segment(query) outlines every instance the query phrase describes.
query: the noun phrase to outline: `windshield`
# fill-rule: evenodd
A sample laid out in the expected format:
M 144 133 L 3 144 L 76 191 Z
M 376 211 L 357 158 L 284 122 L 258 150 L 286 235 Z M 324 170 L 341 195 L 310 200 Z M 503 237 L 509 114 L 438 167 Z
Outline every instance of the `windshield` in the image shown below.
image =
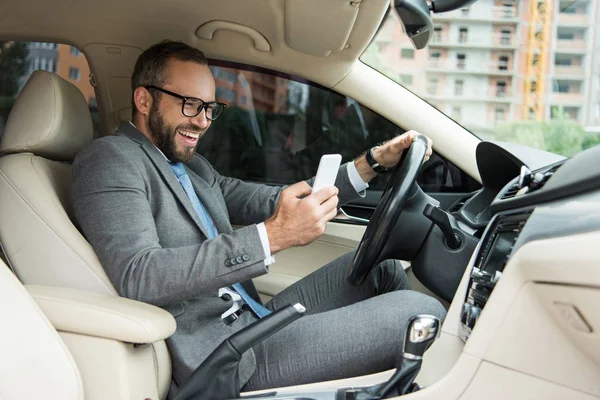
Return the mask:
M 497 140 L 522 144 L 569 157 L 584 149 L 600 143 L 600 0 L 517 1 L 480 0 L 465 8 L 446 13 L 434 15 L 434 31 L 429 45 L 424 50 L 414 50 L 395 13 L 389 13 L 375 38 L 361 57 L 362 61 L 415 93 L 483 140 Z

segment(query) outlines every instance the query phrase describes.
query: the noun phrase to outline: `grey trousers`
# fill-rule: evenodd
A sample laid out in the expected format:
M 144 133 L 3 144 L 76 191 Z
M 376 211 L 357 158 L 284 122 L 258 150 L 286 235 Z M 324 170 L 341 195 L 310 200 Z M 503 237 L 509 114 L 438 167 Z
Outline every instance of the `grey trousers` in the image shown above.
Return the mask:
M 401 351 L 407 322 L 412 315 L 426 313 L 443 319 L 446 311 L 437 300 L 421 293 L 408 290 L 407 277 L 400 263 L 391 259 L 374 268 L 362 286 L 354 287 L 346 282 L 349 267 L 355 252 L 351 252 L 326 265 L 283 291 L 266 304 L 267 309 L 276 310 L 289 304 L 300 303 L 308 309 L 305 316 L 294 322 L 253 348 L 257 359 L 257 367 L 254 374 L 241 390 L 248 391 L 303 384 L 370 374 L 395 368 L 397 359 Z

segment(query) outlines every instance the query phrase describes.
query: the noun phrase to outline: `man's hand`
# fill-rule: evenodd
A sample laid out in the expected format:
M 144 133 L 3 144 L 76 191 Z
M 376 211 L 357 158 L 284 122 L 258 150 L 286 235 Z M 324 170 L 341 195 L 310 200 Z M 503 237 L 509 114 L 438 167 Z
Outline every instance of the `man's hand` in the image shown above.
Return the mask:
M 307 245 L 323 234 L 325 230 L 326 223 L 337 215 L 338 191 L 337 187 L 327 187 L 315 193 L 311 193 L 313 189 L 305 182 L 300 182 L 290 186 L 282 191 L 277 209 L 272 217 L 265 221 L 265 225 L 269 239 L 270 249 L 272 254 L 290 247 Z
M 417 132 L 412 130 L 406 132 L 403 134 L 392 139 L 373 149 L 373 155 L 375 160 L 382 166 L 386 168 L 392 168 L 399 162 L 404 152 L 411 144 L 415 136 L 420 134 Z M 355 160 L 355 165 L 362 179 L 367 182 L 376 176 L 376 174 L 367 163 L 364 155 Z M 426 162 L 432 154 L 432 143 L 431 139 L 427 138 L 428 143 L 428 147 L 425 159 Z

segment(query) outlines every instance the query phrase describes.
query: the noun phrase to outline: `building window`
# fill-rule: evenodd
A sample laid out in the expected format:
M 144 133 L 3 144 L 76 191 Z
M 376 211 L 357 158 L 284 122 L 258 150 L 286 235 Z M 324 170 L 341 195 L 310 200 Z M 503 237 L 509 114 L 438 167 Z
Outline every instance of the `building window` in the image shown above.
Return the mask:
M 441 42 L 442 36 L 442 28 L 440 27 L 434 27 L 434 30 L 432 40 L 434 43 L 437 42 Z
M 78 68 L 70 67 L 69 70 L 69 79 L 74 80 L 79 80 L 80 78 L 80 71 Z
M 54 59 L 50 59 L 49 61 L 48 59 L 48 71 L 53 73 L 56 72 L 55 67 L 55 61 Z
M 77 57 L 81 55 L 81 53 L 76 47 L 72 46 L 71 47 L 71 55 L 75 56 Z
M 431 66 L 436 68 L 439 67 L 439 62 L 441 55 L 441 53 L 436 51 L 437 52 L 431 52 L 430 55 L 430 64 Z
M 511 18 L 515 17 L 515 9 L 513 4 L 509 3 L 504 3 L 503 6 L 503 14 L 502 14 L 504 18 Z M 536 0 L 531 0 L 534 1 Z
M 39 57 L 35 57 L 33 60 L 32 65 L 34 67 L 32 67 L 34 71 L 40 69 L 40 59 Z
M 504 29 L 502 29 L 500 35 L 500 44 L 503 45 L 510 45 L 511 43 L 511 39 L 512 33 L 510 30 Z
M 451 117 L 455 120 L 460 120 L 461 118 L 462 110 L 460 106 L 453 106 L 452 109 L 451 113 Z
M 47 70 L 47 59 L 45 58 L 41 58 L 40 67 L 41 70 Z
M 569 58 L 561 57 L 557 55 L 555 59 L 555 65 L 558 66 L 571 66 L 572 64 L 573 58 Z
M 406 59 L 413 59 L 414 57 L 414 49 L 402 49 L 401 52 L 401 58 Z
M 569 84 L 565 82 L 556 82 L 556 83 L 554 86 L 554 92 L 559 93 L 569 93 Z
M 467 6 L 467 8 L 462 8 L 461 10 L 461 14 L 464 18 L 465 17 L 469 15 L 470 10 Z
M 559 30 L 557 32 L 557 38 L 560 40 L 573 40 L 575 39 L 575 35 L 573 31 L 569 31 Z
M 405 74 L 401 74 L 400 77 L 400 83 L 404 85 L 412 85 L 413 83 L 413 76 L 411 75 Z
M 496 108 L 495 110 L 494 117 L 496 122 L 500 122 L 505 120 L 505 112 L 504 108 Z
M 497 81 L 496 84 L 496 97 L 505 97 L 506 95 L 507 89 L 507 85 L 505 81 Z
M 460 28 L 459 29 L 459 43 L 466 43 L 468 40 L 468 28 L 462 27 Z
M 457 68 L 460 69 L 465 69 L 466 65 L 466 55 L 464 54 L 457 54 Z
M 439 84 L 439 79 L 437 78 L 430 78 L 428 81 L 427 90 L 428 94 L 435 95 L 437 92 L 438 82 Z
M 455 95 L 458 96 L 463 96 L 464 82 L 463 80 L 455 80 Z
M 507 56 L 500 56 L 499 59 L 498 70 L 505 71 L 509 70 L 508 69 L 509 57 Z

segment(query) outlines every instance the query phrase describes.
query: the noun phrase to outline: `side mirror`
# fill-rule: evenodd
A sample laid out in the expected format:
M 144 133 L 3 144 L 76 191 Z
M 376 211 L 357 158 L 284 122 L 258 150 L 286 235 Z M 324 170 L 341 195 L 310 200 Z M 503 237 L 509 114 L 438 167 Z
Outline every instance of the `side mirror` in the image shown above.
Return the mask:
M 396 12 L 404 27 L 406 32 L 416 50 L 424 49 L 429 42 L 432 35 L 433 28 L 433 24 L 430 13 L 432 12 L 437 13 L 449 11 L 464 7 L 476 1 L 477 0 L 433 0 L 430 5 L 424 0 L 391 0 L 394 12 Z

